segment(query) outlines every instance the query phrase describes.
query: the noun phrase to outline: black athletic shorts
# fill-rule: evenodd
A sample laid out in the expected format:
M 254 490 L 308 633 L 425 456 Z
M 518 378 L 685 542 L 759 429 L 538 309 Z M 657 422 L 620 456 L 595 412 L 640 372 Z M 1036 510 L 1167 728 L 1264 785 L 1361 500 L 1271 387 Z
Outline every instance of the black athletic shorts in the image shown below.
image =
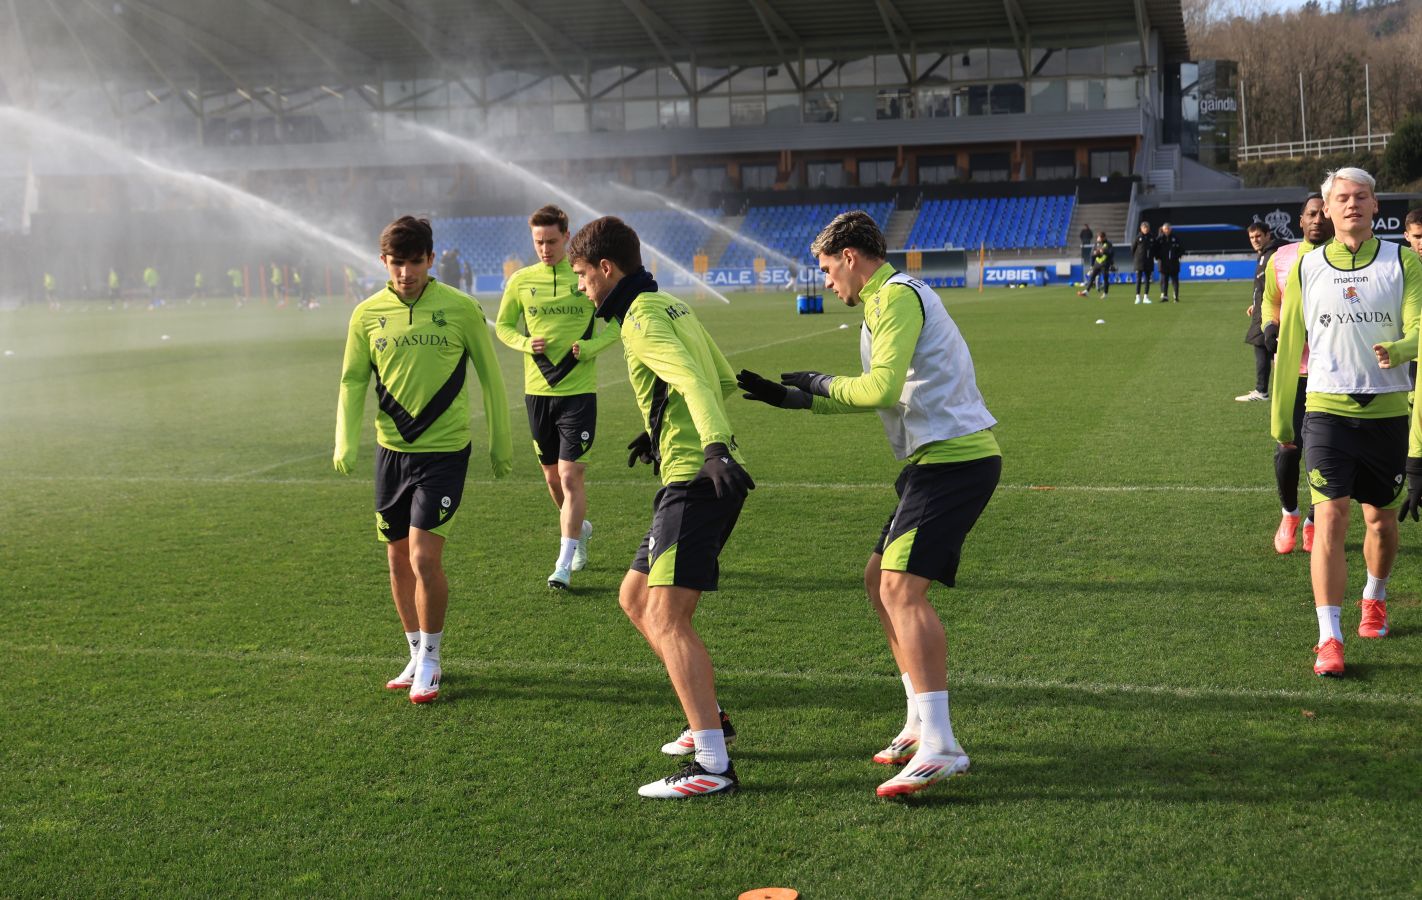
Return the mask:
M 719 572 L 719 554 L 733 531 L 745 499 L 719 499 L 711 482 L 705 478 L 686 482 L 675 482 L 660 489 L 654 498 L 652 523 L 629 568 L 647 575 L 649 587 L 671 586 L 707 591 L 717 591 Z
M 895 490 L 900 499 L 897 508 L 882 532 L 874 552 L 882 555 L 881 570 L 905 572 L 941 582 L 950 587 L 954 585 L 965 538 L 985 508 L 999 481 L 1003 463 L 999 455 L 969 461 L 906 465 L 895 483 Z
M 455 452 L 407 453 L 377 446 L 375 488 L 376 524 L 380 541 L 398 541 L 407 538 L 411 526 L 447 537 L 462 497 L 471 449 L 468 444 L 463 450 Z
M 1312 411 L 1305 414 L 1301 432 L 1309 485 L 1313 502 L 1350 497 L 1362 503 L 1381 508 L 1396 508 L 1405 495 L 1404 478 L 1408 447 L 1409 420 L 1405 415 L 1380 419 L 1362 419 Z
M 589 451 L 595 438 L 597 411 L 596 393 L 565 396 L 525 395 L 525 402 L 535 451 L 541 464 L 547 466 L 556 465 L 559 460 L 578 461 Z

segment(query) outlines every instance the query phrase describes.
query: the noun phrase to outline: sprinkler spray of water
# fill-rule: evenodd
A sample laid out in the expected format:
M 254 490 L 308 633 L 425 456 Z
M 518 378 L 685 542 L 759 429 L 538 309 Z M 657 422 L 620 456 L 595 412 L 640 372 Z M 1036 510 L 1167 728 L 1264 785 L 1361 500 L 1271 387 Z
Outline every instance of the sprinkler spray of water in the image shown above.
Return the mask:
M 599 218 L 606 214 L 588 204 L 567 188 L 557 184 L 509 160 L 500 157 L 478 141 L 458 136 L 445 131 L 427 126 L 415 124 L 411 126 L 431 139 L 467 155 L 472 155 L 512 175 L 523 182 L 561 198 L 589 219 Z M 725 295 L 706 285 L 695 274 L 649 243 L 643 241 L 642 246 L 662 263 L 727 305 L 731 302 Z

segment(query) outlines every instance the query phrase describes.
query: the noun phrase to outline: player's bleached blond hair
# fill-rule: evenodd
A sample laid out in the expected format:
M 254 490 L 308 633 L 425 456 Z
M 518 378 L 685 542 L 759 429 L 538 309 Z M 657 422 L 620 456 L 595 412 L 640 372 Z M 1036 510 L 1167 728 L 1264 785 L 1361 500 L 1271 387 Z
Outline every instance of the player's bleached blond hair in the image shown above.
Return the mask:
M 1366 171 L 1357 167 L 1344 167 L 1339 169 L 1326 172 L 1325 179 L 1321 186 L 1321 193 L 1325 203 L 1330 199 L 1332 187 L 1337 179 L 1366 186 L 1370 192 L 1376 192 L 1376 180 Z
M 825 255 L 834 256 L 849 247 L 876 259 L 884 259 L 886 255 L 886 241 L 878 225 L 868 213 L 862 210 L 852 210 L 838 215 L 818 235 L 809 247 L 813 256 Z

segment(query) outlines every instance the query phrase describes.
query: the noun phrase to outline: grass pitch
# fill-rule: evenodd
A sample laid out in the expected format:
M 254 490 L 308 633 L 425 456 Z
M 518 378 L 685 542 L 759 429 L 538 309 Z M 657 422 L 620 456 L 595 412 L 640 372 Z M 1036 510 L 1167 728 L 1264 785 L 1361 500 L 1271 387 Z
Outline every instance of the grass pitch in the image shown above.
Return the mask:
M 531 453 L 519 448 L 512 478 L 491 480 L 482 420 L 477 420 L 470 487 L 446 555 L 452 590 L 441 700 L 423 708 L 381 688 L 405 658 L 372 525 L 370 406 L 358 477 L 333 475 L 329 461 L 346 307 L 309 312 L 181 306 L 160 311 L 26 310 L 0 315 L 0 519 L 0 653 L 0 895 L 258 894 L 729 897 L 756 886 L 795 886 L 806 898 L 974 895 L 1419 895 L 1422 847 L 1422 528 L 1409 522 L 1388 598 L 1394 632 L 1383 641 L 1348 640 L 1348 677 L 1324 682 L 1310 673 L 1315 630 L 1305 556 L 1277 557 L 1270 542 L 1277 519 L 1266 405 L 1232 401 L 1251 386 L 1253 356 L 1243 342 L 1248 285 L 1186 286 L 1184 305 L 1132 307 L 1128 288 L 1104 302 L 1060 288 L 943 293 L 969 343 L 1005 456 L 1003 484 L 969 539 L 957 589 L 933 592 L 948 631 L 954 727 L 973 759 L 972 772 L 901 803 L 875 800 L 872 788 L 890 772 L 868 760 L 901 725 L 902 688 L 859 583 L 864 560 L 893 505 L 894 462 L 875 416 L 812 417 L 733 399 L 732 419 L 758 485 L 723 556 L 722 591 L 705 599 L 697 619 L 718 667 L 719 695 L 737 724 L 740 796 L 679 803 L 640 800 L 634 789 L 676 767 L 656 750 L 683 722 L 665 674 L 618 609 L 615 588 L 649 520 L 652 476 L 626 468 L 623 446 L 640 428 L 618 354 L 601 360 L 601 423 L 589 470 L 593 559 L 568 596 L 544 587 L 556 550 L 556 521 Z M 857 372 L 859 314 L 828 297 L 824 316 L 796 316 L 789 296 L 749 294 L 695 305 L 735 367 Z M 527 447 L 517 358 L 501 349 L 517 448 Z M 1350 605 L 1362 589 L 1359 527 L 1350 540 Z

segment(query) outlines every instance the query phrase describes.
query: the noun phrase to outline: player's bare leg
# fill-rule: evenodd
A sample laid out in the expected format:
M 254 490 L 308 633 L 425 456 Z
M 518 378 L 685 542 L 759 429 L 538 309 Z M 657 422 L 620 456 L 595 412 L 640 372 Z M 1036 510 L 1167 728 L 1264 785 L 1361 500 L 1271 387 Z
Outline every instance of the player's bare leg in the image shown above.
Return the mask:
M 392 597 L 404 632 L 409 651 L 409 661 L 401 673 L 387 682 L 386 687 L 391 690 L 407 690 L 412 686 L 419 651 L 421 646 L 419 621 L 415 602 L 416 578 L 409 559 L 409 542 L 407 538 L 387 543 L 387 557 Z
M 415 602 L 420 628 L 422 643 L 410 695 L 412 702 L 420 703 L 432 701 L 438 696 L 441 673 L 440 650 L 448 601 L 448 582 L 442 566 L 442 553 L 446 539 L 431 532 L 411 527 L 409 541 L 409 559 L 416 581 Z
M 1344 497 L 1315 503 L 1313 509 L 1315 532 L 1313 550 L 1310 561 L 1310 573 L 1319 627 L 1319 640 L 1315 650 L 1317 656 L 1314 667 L 1315 674 L 1337 676 L 1342 674 L 1344 668 L 1342 635 L 1340 626 L 1341 606 L 1347 583 L 1345 544 L 1350 514 L 1350 498 Z M 1396 532 L 1394 516 L 1394 537 Z
M 1361 612 L 1358 635 L 1365 638 L 1379 638 L 1387 635 L 1386 585 L 1397 557 L 1399 538 L 1397 512 L 1362 503 L 1366 529 L 1363 549 L 1368 578 L 1360 604 Z
M 864 573 L 864 585 L 872 608 L 879 619 L 892 655 L 901 675 L 906 697 L 906 717 L 903 727 L 884 749 L 875 754 L 874 761 L 882 764 L 901 765 L 907 762 L 918 749 L 920 742 L 920 728 L 915 689 L 906 663 L 902 655 L 892 621 L 882 602 L 880 586 L 882 554 L 872 553 L 869 557 Z

